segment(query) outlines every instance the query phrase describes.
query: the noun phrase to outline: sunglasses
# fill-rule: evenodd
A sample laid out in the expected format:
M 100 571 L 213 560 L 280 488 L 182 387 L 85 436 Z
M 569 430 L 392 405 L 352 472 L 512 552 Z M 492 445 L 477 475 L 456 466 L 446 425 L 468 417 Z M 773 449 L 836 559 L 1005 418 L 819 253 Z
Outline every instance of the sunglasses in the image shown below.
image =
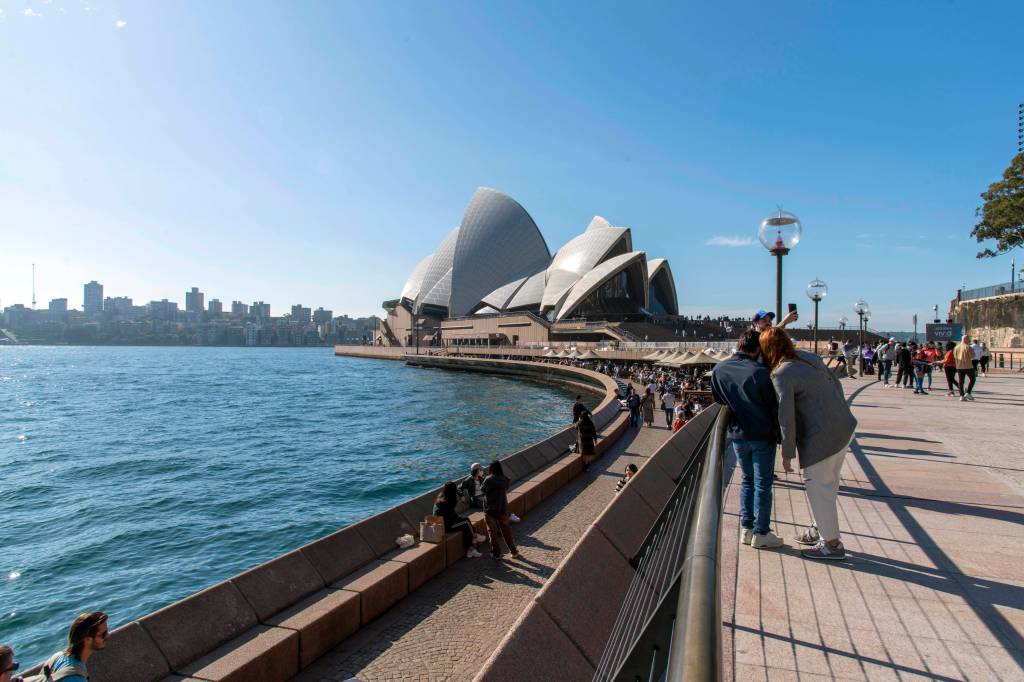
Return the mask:
M 16 672 L 20 668 L 20 664 L 14 661 L 11 666 L 1 671 L 0 670 L 0 675 L 5 674 L 9 672 Z

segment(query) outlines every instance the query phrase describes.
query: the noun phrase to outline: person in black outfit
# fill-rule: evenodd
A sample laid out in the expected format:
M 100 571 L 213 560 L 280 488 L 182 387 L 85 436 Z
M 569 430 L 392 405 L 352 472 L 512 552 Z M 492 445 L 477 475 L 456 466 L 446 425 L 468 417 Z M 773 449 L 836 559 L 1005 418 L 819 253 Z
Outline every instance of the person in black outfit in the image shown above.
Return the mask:
M 471 558 L 482 556 L 475 547 L 475 543 L 483 542 L 487 537 L 475 534 L 469 520 L 459 515 L 456 511 L 458 500 L 458 490 L 455 482 L 447 482 L 443 487 L 441 492 L 436 499 L 433 509 L 433 515 L 443 518 L 446 533 L 456 531 L 462 532 L 464 543 L 468 548 L 466 557 Z
M 575 424 L 579 419 L 581 413 L 586 409 L 583 404 L 581 395 L 577 395 L 574 403 L 572 409 L 573 423 Z
M 503 537 L 512 556 L 517 558 L 519 553 L 515 543 L 510 523 L 507 496 L 510 480 L 504 476 L 501 461 L 495 460 L 489 464 L 488 470 L 489 474 L 485 479 L 482 486 L 485 498 L 485 516 L 491 548 L 492 557 L 499 560 L 502 556 L 499 537 Z

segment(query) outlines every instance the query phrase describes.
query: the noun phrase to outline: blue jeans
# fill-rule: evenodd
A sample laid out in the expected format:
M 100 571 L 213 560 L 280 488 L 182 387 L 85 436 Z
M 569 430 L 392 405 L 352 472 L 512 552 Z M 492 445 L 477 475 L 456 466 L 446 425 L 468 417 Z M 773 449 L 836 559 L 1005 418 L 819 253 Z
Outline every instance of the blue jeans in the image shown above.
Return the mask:
M 886 384 L 888 384 L 891 377 L 892 365 L 892 360 L 881 360 L 881 367 L 880 371 L 881 377 Z
M 639 408 L 630 408 L 630 427 L 636 427 L 640 425 L 640 412 Z
M 732 445 L 734 453 L 741 466 L 743 476 L 740 492 L 740 505 L 741 527 L 753 530 L 755 534 L 763 534 L 768 532 L 770 527 L 772 500 L 772 487 L 776 449 L 776 445 L 773 441 L 733 440 Z

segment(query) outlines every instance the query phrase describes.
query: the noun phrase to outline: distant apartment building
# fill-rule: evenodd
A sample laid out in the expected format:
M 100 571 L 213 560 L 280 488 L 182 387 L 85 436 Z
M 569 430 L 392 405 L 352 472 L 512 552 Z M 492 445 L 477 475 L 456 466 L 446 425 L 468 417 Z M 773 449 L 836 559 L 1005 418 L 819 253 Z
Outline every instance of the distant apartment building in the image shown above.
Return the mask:
M 248 313 L 248 306 L 244 303 L 240 301 L 232 301 L 231 308 L 231 315 L 234 317 L 246 317 Z
M 333 311 L 324 309 L 320 307 L 312 313 L 312 322 L 317 325 L 325 324 L 329 324 L 333 317 Z
M 155 319 L 165 321 L 176 321 L 179 312 L 177 303 L 168 301 L 166 298 L 159 301 L 151 301 L 148 305 L 150 313 Z
M 264 319 L 269 319 L 271 316 L 270 304 L 267 304 L 261 301 L 256 301 L 249 307 L 249 315 L 255 318 Z
M 5 308 L 3 318 L 5 327 L 12 328 L 20 327 L 27 323 L 30 318 L 31 311 L 22 304 L 15 304 Z
M 126 314 L 132 312 L 133 304 L 133 299 L 130 297 L 106 297 L 103 306 L 103 311 L 110 312 L 117 314 Z
M 208 304 L 207 311 L 209 315 L 214 316 L 221 316 L 223 313 L 223 307 L 222 302 L 218 299 L 211 299 Z
M 303 307 L 301 304 L 296 304 L 291 307 L 291 318 L 293 322 L 301 322 L 308 323 L 311 319 L 311 309 L 307 307 Z
M 103 311 L 103 285 L 94 280 L 84 285 L 84 293 L 83 297 L 84 301 L 83 308 L 85 313 L 90 314 L 97 314 Z
M 201 313 L 204 309 L 204 294 L 199 291 L 197 287 L 192 287 L 190 291 L 186 292 L 185 296 L 186 300 L 186 312 L 193 313 Z
M 68 311 L 67 298 L 57 298 L 50 301 L 48 305 L 48 311 L 52 313 L 65 313 Z

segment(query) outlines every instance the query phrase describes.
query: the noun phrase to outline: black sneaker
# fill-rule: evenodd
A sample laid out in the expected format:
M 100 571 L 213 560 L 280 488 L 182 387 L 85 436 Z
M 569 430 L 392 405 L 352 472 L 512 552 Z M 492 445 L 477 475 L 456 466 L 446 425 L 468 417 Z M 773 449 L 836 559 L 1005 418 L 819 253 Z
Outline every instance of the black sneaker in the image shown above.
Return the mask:
M 830 547 L 826 541 L 820 540 L 815 546 L 810 548 L 801 550 L 801 555 L 805 558 L 817 560 L 846 560 L 846 555 L 845 549 L 841 542 L 835 547 Z

